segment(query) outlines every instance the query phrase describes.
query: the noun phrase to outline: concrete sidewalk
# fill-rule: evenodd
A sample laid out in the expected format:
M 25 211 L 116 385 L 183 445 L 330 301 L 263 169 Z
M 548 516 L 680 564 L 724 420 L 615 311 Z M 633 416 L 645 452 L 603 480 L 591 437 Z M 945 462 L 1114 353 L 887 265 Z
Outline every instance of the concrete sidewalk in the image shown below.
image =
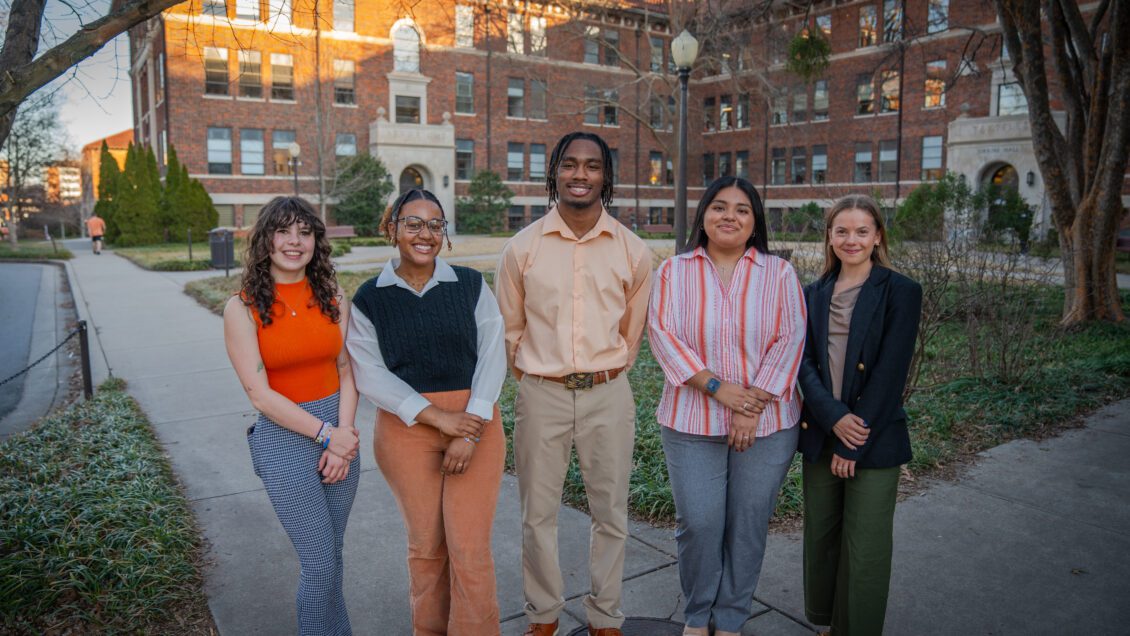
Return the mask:
M 896 516 L 896 552 L 887 630 L 890 634 L 1054 634 L 1122 630 L 1121 607 L 1130 594 L 1130 477 L 1123 458 L 1130 455 L 1130 400 L 1093 415 L 1087 427 L 1041 443 L 1017 442 L 993 449 L 959 482 L 937 484 L 900 505 Z M 149 416 L 193 504 L 209 549 L 206 589 L 213 614 L 222 634 L 294 634 L 294 595 L 298 561 L 250 465 L 244 433 L 255 417 L 224 352 L 221 321 L 182 292 L 185 281 L 210 274 L 148 272 L 111 253 L 96 257 L 76 241 L 68 270 L 79 316 L 91 322 L 96 382 L 111 374 L 123 378 Z M 363 400 L 357 420 L 363 443 L 361 483 L 346 538 L 346 596 L 355 633 L 362 635 L 409 634 L 405 532 L 390 492 L 375 467 L 371 450 L 374 408 Z M 634 523 L 626 561 L 624 610 L 628 616 L 679 617 L 680 597 L 672 531 Z M 804 624 L 799 536 L 771 535 L 753 620 L 746 625 L 745 634 L 786 635 L 812 633 Z M 508 475 L 504 479 L 495 523 L 494 550 L 504 635 L 521 634 L 526 622 L 521 613 L 520 528 L 516 480 Z M 575 628 L 584 617 L 579 600 L 587 588 L 588 516 L 564 507 L 559 535 L 569 601 L 562 628 Z

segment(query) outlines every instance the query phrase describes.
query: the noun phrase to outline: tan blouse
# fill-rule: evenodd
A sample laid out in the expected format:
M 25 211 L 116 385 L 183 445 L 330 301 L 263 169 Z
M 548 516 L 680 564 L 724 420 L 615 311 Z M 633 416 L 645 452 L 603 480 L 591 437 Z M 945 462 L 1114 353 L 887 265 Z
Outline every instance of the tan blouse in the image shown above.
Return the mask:
M 831 378 L 833 395 L 837 400 L 841 399 L 842 381 L 848 337 L 852 315 L 860 291 L 862 283 L 834 294 L 831 299 L 829 313 L 829 322 L 827 346 L 828 350 L 828 367 Z

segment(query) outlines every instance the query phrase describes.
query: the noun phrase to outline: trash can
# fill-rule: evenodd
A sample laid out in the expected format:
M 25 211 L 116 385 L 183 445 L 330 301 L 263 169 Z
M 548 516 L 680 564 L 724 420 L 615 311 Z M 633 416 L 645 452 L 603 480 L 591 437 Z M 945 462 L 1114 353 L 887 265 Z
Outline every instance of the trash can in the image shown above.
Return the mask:
M 209 231 L 209 240 L 211 255 L 211 267 L 218 269 L 225 269 L 234 267 L 234 236 L 231 230 L 224 228 L 215 228 Z

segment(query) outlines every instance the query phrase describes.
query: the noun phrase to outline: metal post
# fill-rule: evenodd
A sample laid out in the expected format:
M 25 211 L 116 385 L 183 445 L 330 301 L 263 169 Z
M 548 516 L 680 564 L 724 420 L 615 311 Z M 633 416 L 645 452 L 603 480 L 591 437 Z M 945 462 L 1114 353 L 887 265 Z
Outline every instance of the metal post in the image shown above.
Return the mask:
M 92 398 L 93 394 L 93 384 L 91 366 L 87 322 L 81 319 L 78 323 L 78 327 L 80 334 L 80 344 L 84 397 L 88 400 Z
M 292 158 L 293 166 L 292 170 L 294 178 L 294 191 L 296 198 L 299 194 L 298 171 L 298 160 L 297 156 Z
M 228 245 L 234 240 L 232 232 L 225 232 L 223 235 L 225 270 L 225 277 L 230 276 L 230 269 L 232 265 L 231 259 L 229 255 L 233 252 L 228 249 Z
M 190 262 L 193 260 L 192 253 L 192 238 L 191 227 L 187 228 L 188 252 L 188 259 Z
M 687 221 L 686 217 L 687 199 L 687 116 L 688 85 L 690 68 L 681 67 L 678 69 L 680 89 L 679 132 L 677 145 L 678 161 L 678 167 L 676 177 L 676 192 L 674 228 L 676 237 L 676 253 L 681 253 L 686 245 Z

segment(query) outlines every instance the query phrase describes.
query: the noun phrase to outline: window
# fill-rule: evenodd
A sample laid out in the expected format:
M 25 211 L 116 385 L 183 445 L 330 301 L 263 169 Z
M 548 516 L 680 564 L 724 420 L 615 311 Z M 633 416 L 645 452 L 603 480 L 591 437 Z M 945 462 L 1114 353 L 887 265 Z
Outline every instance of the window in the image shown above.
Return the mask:
M 474 48 L 474 7 L 467 5 L 457 5 L 455 8 L 455 46 L 461 48 Z
M 945 85 L 946 63 L 944 60 L 928 62 L 926 66 L 925 93 L 924 108 L 934 108 L 944 106 L 945 102 Z
M 619 66 L 620 62 L 619 41 L 619 31 L 610 29 L 604 30 L 604 65 L 613 66 Z
M 714 155 L 711 153 L 705 153 L 702 157 L 702 164 L 703 186 L 708 187 L 714 179 Z
M 893 42 L 901 38 L 902 26 L 902 21 L 901 0 L 884 0 L 883 7 L 883 42 Z
M 252 51 L 240 50 L 237 54 L 239 66 L 239 93 L 240 97 L 259 98 L 263 96 L 262 86 L 261 55 L 260 51 Z
M 599 28 L 594 26 L 586 26 L 584 36 L 584 45 L 583 62 L 589 64 L 599 64 L 600 34 Z
M 228 50 L 211 47 L 204 47 L 205 84 L 205 94 L 214 95 L 229 95 L 228 58 Z
M 648 220 L 648 224 L 659 224 L 672 225 L 674 220 L 674 215 L 673 208 L 669 207 L 666 208 L 662 207 L 655 206 L 649 207 Z
M 334 104 L 349 105 L 355 104 L 355 88 L 354 84 L 355 64 L 352 60 L 335 60 L 333 62 L 334 88 Z
M 771 125 L 777 125 L 787 124 L 788 120 L 788 88 L 781 88 L 776 91 L 771 101 Z
M 399 23 L 393 32 L 393 40 L 394 70 L 400 72 L 419 73 L 419 34 L 413 26 L 407 23 Z
M 599 125 L 600 121 L 600 92 L 595 88 L 588 86 L 585 90 L 584 113 L 584 124 Z
M 524 144 L 511 142 L 508 143 L 507 160 L 507 179 L 513 181 L 519 181 L 523 179 L 524 171 L 524 153 L 525 151 Z
M 619 183 L 620 169 L 619 171 L 620 165 L 618 151 L 616 148 L 610 148 L 610 162 L 612 166 L 612 183 Z
M 241 173 L 248 175 L 264 175 L 264 131 L 260 129 L 240 129 L 240 136 Z
M 421 123 L 420 101 L 420 97 L 397 95 L 395 98 L 395 107 L 396 111 L 395 116 L 396 123 Z
M 542 80 L 532 79 L 530 82 L 530 95 L 528 109 L 528 116 L 533 119 L 539 119 L 543 120 L 547 119 L 547 86 L 546 81 Z
M 474 77 L 473 73 L 457 72 L 455 74 L 455 112 L 461 114 L 472 114 L 475 112 L 473 95 Z
M 792 147 L 791 160 L 791 175 L 793 184 L 804 184 L 806 179 L 807 169 L 807 163 L 806 148 L 802 147 Z
M 875 5 L 864 5 L 860 7 L 859 16 L 859 40 L 858 44 L 859 48 L 877 45 L 877 13 Z
M 260 17 L 260 9 L 258 0 L 236 0 L 236 18 L 259 21 Z
M 858 183 L 868 183 L 872 181 L 872 152 L 870 142 L 857 142 L 855 145 L 855 150 L 854 173 L 853 182 Z
M 271 99 L 276 100 L 294 100 L 293 57 L 289 54 L 272 53 L 270 58 L 271 66 Z
M 525 117 L 525 81 L 521 78 L 512 78 L 508 78 L 507 105 L 507 115 L 510 117 Z
M 900 109 L 899 76 L 898 71 L 891 70 L 881 72 L 880 78 L 881 98 L 881 113 L 896 112 Z
M 474 141 L 469 139 L 457 139 L 455 144 L 456 148 L 456 174 L 455 178 L 461 180 L 468 180 L 474 176 Z
M 605 90 L 604 95 L 605 103 L 603 107 L 604 121 L 604 126 L 618 126 L 618 91 L 612 90 Z
M 856 85 L 857 115 L 873 114 L 874 110 L 874 103 L 873 80 L 872 75 L 858 75 Z
M 525 39 L 523 17 L 520 13 L 510 12 L 507 17 L 507 52 L 511 54 L 523 55 L 525 52 Z
M 208 127 L 207 132 L 207 148 L 208 174 L 232 174 L 232 151 L 231 128 Z
M 786 178 L 786 148 L 773 148 L 771 151 L 771 185 L 784 185 Z
M 749 180 L 749 151 L 738 151 L 735 155 L 735 176 Z
M 531 222 L 535 221 L 545 216 L 546 210 L 546 205 L 530 205 L 530 216 Z
M 663 129 L 663 119 L 664 111 L 662 102 L 658 97 L 652 96 L 649 101 L 649 126 L 657 131 Z
M 202 9 L 202 15 L 208 15 L 224 17 L 227 17 L 227 12 L 225 0 L 203 0 Z
M 714 132 L 716 129 L 714 118 L 715 102 L 715 97 L 706 97 L 703 102 L 703 132 Z
M 650 49 L 650 72 L 663 72 L 665 50 L 664 41 L 661 37 L 653 35 L 649 37 Z
M 292 9 L 291 0 L 267 0 L 268 4 L 268 22 L 272 25 L 287 25 L 291 23 L 292 19 Z
M 649 154 L 649 161 L 648 165 L 649 169 L 648 183 L 651 185 L 660 185 L 663 177 L 663 156 L 661 152 L 652 150 Z
M 812 184 L 822 184 L 826 182 L 827 164 L 827 145 L 814 145 L 812 149 Z
M 546 26 L 547 22 L 545 16 L 534 16 L 530 18 L 530 55 L 545 57 L 547 53 Z
M 296 131 L 276 130 L 272 132 L 272 159 L 274 166 L 274 174 L 279 175 L 291 175 L 293 172 L 289 152 L 289 148 L 291 144 L 296 142 Z
M 807 90 L 805 86 L 798 86 L 793 88 L 793 110 L 792 121 L 799 123 L 804 123 L 807 119 Z
M 893 182 L 897 180 L 898 174 L 898 146 L 896 140 L 883 140 L 879 142 L 879 182 Z
M 524 226 L 525 220 L 525 211 L 523 206 L 517 205 L 513 205 L 509 208 L 507 217 L 508 229 L 512 231 L 520 229 Z
M 750 99 L 748 94 L 739 94 L 737 101 L 737 105 L 735 115 L 735 127 L 738 129 L 744 129 L 750 127 Z
M 718 169 L 718 173 L 719 177 L 724 177 L 733 176 L 733 168 L 731 160 L 731 153 L 727 152 L 719 154 Z
M 338 159 L 357 156 L 357 146 L 356 135 L 352 133 L 338 133 L 335 137 L 335 155 Z
M 998 86 L 998 116 L 1020 115 L 1028 113 L 1027 101 L 1025 96 L 1019 83 L 1005 83 Z
M 719 109 L 719 129 L 724 131 L 732 129 L 733 109 L 731 95 L 722 95 L 719 99 L 720 108 Z
M 830 39 L 832 32 L 832 18 L 831 14 L 825 14 L 816 17 L 816 24 L 826 39 Z
M 827 80 L 818 80 L 814 83 L 813 96 L 813 113 L 812 115 L 813 121 L 823 121 L 828 119 L 829 97 Z
M 546 148 L 545 144 L 530 143 L 529 176 L 530 180 L 538 180 L 545 179 L 546 175 Z
M 942 136 L 925 136 L 922 141 L 922 168 L 921 179 L 924 181 L 941 179 L 944 173 L 942 166 Z
M 354 31 L 354 0 L 333 0 L 333 30 L 350 32 Z
M 948 12 L 949 0 L 928 0 L 928 8 L 927 33 L 931 34 L 947 30 L 948 28 Z

